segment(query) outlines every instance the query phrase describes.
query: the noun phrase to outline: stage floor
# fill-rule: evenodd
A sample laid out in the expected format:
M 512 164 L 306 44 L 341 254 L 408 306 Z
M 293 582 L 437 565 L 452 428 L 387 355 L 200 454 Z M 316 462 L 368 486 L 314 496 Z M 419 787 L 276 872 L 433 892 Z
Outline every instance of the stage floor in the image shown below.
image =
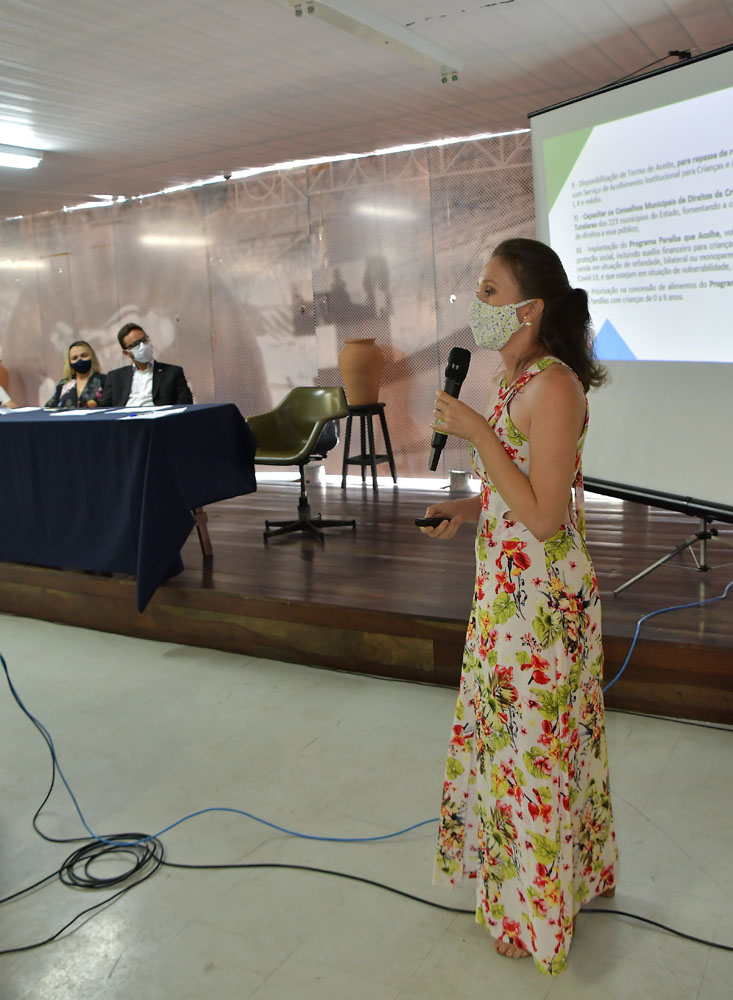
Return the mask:
M 414 528 L 413 519 L 445 492 L 366 486 L 310 485 L 311 508 L 327 517 L 355 517 L 358 529 L 331 528 L 324 543 L 295 534 L 262 542 L 263 521 L 295 515 L 298 483 L 263 482 L 255 494 L 207 507 L 214 557 L 203 561 L 195 531 L 183 548 L 184 571 L 159 589 L 143 615 L 134 610 L 134 580 L 0 562 L 0 611 L 110 631 L 378 675 L 448 685 L 457 684 L 474 577 L 473 533 L 469 525 L 450 543 L 433 542 Z M 701 574 L 688 550 L 614 598 L 613 589 L 699 530 L 699 521 L 682 515 L 591 495 L 587 499 L 588 542 L 602 590 L 606 679 L 611 680 L 625 658 L 639 617 L 652 611 L 719 595 L 733 575 L 733 528 L 719 525 L 720 538 L 709 542 L 708 559 L 714 565 L 731 563 Z M 733 618 L 729 600 L 660 615 L 642 626 L 641 636 L 625 674 L 607 693 L 608 704 L 627 709 L 733 723 Z

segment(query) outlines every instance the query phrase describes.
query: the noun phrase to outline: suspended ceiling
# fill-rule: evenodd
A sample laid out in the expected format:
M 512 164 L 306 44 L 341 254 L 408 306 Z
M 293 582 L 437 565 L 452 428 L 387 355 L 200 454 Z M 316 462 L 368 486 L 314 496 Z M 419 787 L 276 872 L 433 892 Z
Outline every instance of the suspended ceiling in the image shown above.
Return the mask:
M 127 197 L 217 175 L 294 159 L 365 151 L 439 138 L 524 128 L 529 112 L 604 86 L 657 60 L 670 64 L 669 50 L 690 50 L 693 55 L 733 42 L 733 0 L 506 0 L 492 3 L 461 0 L 329 0 L 298 16 L 289 0 L 99 0 L 5 0 L 0 11 L 0 142 L 44 149 L 42 165 L 32 172 L 0 168 L 0 218 L 57 209 L 102 194 Z M 382 31 L 354 34 L 332 22 L 345 11 Z M 460 68 L 455 81 L 440 82 L 453 63 Z M 424 64 L 409 57 L 411 39 Z

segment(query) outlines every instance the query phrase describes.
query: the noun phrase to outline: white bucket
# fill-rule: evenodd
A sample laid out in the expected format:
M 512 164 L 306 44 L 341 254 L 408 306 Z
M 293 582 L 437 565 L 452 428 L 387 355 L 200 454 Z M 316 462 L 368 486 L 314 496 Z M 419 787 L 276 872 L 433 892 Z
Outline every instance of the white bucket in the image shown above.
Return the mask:
M 450 492 L 456 492 L 467 491 L 469 488 L 469 477 L 467 472 L 462 470 L 450 470 Z

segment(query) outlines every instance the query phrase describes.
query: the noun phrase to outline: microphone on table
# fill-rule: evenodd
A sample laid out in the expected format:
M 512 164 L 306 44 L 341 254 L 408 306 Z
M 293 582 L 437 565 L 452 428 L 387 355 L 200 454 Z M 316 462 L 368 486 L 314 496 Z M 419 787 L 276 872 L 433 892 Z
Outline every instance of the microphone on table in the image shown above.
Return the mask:
M 458 398 L 462 385 L 468 371 L 471 358 L 471 354 L 469 350 L 459 347 L 453 347 L 450 351 L 445 371 L 445 378 L 444 391 L 455 398 Z M 431 441 L 431 447 L 429 467 L 431 471 L 435 471 L 447 439 L 447 434 L 434 430 Z

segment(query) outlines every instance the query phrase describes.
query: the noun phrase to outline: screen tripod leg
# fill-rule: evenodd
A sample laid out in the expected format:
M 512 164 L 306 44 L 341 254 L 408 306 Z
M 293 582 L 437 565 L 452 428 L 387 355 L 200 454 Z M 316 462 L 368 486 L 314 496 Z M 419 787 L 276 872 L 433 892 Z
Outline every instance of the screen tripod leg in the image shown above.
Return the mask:
M 631 585 L 637 582 L 688 548 L 692 547 L 697 540 L 701 542 L 701 561 L 697 567 L 699 571 L 705 572 L 711 569 L 706 563 L 706 541 L 713 536 L 714 530 L 704 528 L 681 543 L 670 552 L 612 591 L 614 596 L 616 596 Z

